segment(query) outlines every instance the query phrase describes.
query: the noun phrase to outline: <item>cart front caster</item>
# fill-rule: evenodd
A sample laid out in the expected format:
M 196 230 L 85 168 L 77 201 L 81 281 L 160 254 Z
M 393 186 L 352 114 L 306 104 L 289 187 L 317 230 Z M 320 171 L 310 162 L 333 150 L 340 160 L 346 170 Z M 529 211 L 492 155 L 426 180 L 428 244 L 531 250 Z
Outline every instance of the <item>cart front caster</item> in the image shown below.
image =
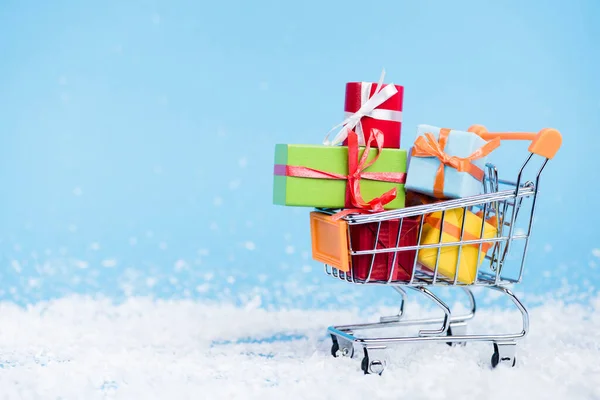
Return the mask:
M 510 367 L 514 367 L 516 364 L 516 343 L 512 342 L 506 343 L 498 343 L 494 342 L 494 352 L 491 358 L 491 362 L 492 368 L 496 368 L 498 365 L 502 365 Z
M 374 374 L 381 375 L 387 366 L 387 362 L 382 351 L 379 348 L 377 351 L 371 350 L 367 350 L 365 347 L 364 352 L 364 356 L 361 363 L 361 368 L 365 375 L 370 374 Z
M 331 353 L 333 357 L 346 357 L 353 358 L 354 352 L 353 343 L 344 339 L 340 339 L 334 335 L 331 335 L 332 342 Z

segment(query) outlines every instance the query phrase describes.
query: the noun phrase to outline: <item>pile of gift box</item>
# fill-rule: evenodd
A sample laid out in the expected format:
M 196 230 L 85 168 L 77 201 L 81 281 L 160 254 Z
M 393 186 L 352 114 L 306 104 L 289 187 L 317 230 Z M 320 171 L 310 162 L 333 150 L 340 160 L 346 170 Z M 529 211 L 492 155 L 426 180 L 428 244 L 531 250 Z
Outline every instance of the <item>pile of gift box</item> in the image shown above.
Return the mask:
M 465 131 L 422 125 L 417 126 L 417 139 L 405 149 L 401 148 L 402 116 L 404 90 L 402 86 L 383 83 L 383 78 L 378 82 L 351 82 L 346 84 L 345 109 L 346 119 L 334 129 L 335 137 L 330 141 L 328 135 L 322 144 L 278 144 L 275 149 L 273 195 L 273 204 L 335 210 L 333 214 L 316 211 L 310 211 L 313 258 L 361 280 L 383 281 L 406 281 L 410 279 L 415 265 L 430 271 L 435 268 L 439 248 L 432 247 L 414 250 L 350 256 L 349 242 L 353 251 L 384 249 L 441 243 L 452 242 L 459 240 L 464 219 L 463 241 L 494 237 L 497 233 L 496 217 L 467 211 L 462 207 L 445 211 L 443 225 L 440 212 L 403 218 L 400 228 L 400 219 L 384 219 L 380 222 L 351 225 L 348 230 L 343 217 L 352 214 L 374 213 L 482 194 L 486 157 L 500 145 L 500 139 L 485 140 L 476 128 Z M 458 270 L 458 246 L 441 247 L 438 274 L 453 280 L 457 270 L 459 283 L 474 283 L 476 270 L 493 244 L 486 243 L 462 246 Z

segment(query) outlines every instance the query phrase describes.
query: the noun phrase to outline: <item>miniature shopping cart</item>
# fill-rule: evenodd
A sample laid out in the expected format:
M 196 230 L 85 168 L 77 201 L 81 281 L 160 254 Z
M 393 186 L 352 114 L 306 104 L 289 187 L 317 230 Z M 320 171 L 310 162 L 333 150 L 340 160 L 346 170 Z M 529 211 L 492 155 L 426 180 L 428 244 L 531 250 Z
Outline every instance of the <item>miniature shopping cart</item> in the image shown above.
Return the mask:
M 313 257 L 324 262 L 326 274 L 349 283 L 361 285 L 389 285 L 402 297 L 399 315 L 381 318 L 379 322 L 328 327 L 332 341 L 332 356 L 362 357 L 361 368 L 366 373 L 381 374 L 387 364 L 385 348 L 399 343 L 428 342 L 440 342 L 455 345 L 475 341 L 489 341 L 493 343 L 492 368 L 501 365 L 515 366 L 516 360 L 516 342 L 527 335 L 529 327 L 528 312 L 522 303 L 508 287 L 522 280 L 537 199 L 540 176 L 549 159 L 553 158 L 563 142 L 560 133 L 553 129 L 545 129 L 537 133 L 488 133 L 484 127 L 476 125 L 468 129 L 487 140 L 500 136 L 504 140 L 516 139 L 531 140 L 529 155 L 519 171 L 515 182 L 499 179 L 496 167 L 490 163 L 486 165 L 483 194 L 464 198 L 414 205 L 399 209 L 367 214 L 351 214 L 338 219 L 330 217 L 340 210 L 316 209 L 311 214 L 311 229 L 313 241 Z M 522 329 L 518 332 L 503 334 L 467 334 L 467 322 L 475 317 L 476 307 L 475 298 L 471 290 L 473 286 L 484 287 L 498 291 L 512 301 L 522 316 Z M 443 317 L 408 320 L 404 318 L 405 288 L 421 293 L 443 310 Z M 431 287 L 459 287 L 467 295 L 470 313 L 454 316 L 449 306 L 431 291 Z M 393 336 L 389 337 L 358 335 L 362 332 L 395 327 L 438 325 L 437 329 L 421 329 L 413 336 Z M 370 243 L 357 243 L 356 230 L 371 230 Z M 533 181 L 525 180 L 524 175 L 537 161 L 540 166 Z

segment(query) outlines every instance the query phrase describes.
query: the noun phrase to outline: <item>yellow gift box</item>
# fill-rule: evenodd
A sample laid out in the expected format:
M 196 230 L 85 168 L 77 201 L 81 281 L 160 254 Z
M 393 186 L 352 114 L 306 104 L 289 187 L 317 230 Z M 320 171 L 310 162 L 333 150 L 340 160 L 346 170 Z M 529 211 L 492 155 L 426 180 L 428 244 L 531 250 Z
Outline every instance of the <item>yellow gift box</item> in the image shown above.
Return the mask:
M 493 242 L 483 242 L 481 246 L 481 253 L 479 249 L 480 243 L 458 246 L 443 246 L 440 250 L 440 258 L 438 266 L 438 274 L 453 280 L 455 276 L 456 266 L 458 261 L 459 247 L 462 247 L 458 272 L 458 282 L 469 284 L 475 282 L 477 268 L 483 261 L 487 252 L 494 244 Z M 465 213 L 463 208 L 458 208 L 445 211 L 442 238 L 441 243 L 456 242 L 460 240 L 461 227 Z M 424 221 L 420 244 L 424 245 L 431 244 L 439 244 L 442 213 L 436 212 L 426 216 Z M 481 239 L 482 222 L 481 213 L 477 215 L 467 210 L 463 234 L 463 240 L 476 240 Z M 438 253 L 438 248 L 419 249 L 418 258 L 419 263 L 433 271 L 435 267 Z M 483 238 L 494 238 L 497 232 L 495 217 L 491 217 L 485 222 Z

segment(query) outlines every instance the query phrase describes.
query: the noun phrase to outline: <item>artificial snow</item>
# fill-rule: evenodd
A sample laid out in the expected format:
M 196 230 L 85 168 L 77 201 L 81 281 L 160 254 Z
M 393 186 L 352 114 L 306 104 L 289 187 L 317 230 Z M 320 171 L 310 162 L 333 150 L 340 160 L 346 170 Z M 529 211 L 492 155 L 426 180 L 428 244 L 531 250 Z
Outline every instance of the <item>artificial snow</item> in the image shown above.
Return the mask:
M 400 345 L 388 350 L 389 365 L 382 375 L 364 375 L 360 369 L 360 358 L 332 358 L 326 329 L 328 325 L 378 320 L 375 311 L 393 315 L 394 309 L 384 308 L 360 312 L 351 308 L 335 310 L 265 310 L 258 296 L 241 306 L 183 300 L 155 301 L 145 298 L 132 298 L 119 305 L 106 300 L 82 297 L 68 297 L 23 308 L 10 303 L 0 303 L 0 399 L 355 399 L 589 399 L 600 398 L 600 300 L 592 300 L 588 305 L 553 303 L 530 309 L 531 332 L 518 346 L 516 368 L 490 369 L 492 345 L 488 343 L 470 343 L 465 347 L 450 347 L 442 343 Z M 520 330 L 520 315 L 511 308 L 480 309 L 470 325 L 470 333 L 505 333 Z M 409 302 L 407 317 L 436 312 Z

